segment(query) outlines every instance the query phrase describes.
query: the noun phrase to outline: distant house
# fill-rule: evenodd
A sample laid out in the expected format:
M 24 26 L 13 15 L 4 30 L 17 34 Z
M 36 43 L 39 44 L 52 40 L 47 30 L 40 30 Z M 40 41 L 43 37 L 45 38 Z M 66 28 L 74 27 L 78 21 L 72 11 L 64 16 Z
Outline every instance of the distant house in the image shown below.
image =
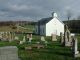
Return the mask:
M 40 35 L 51 36 L 51 34 L 55 34 L 60 36 L 60 32 L 64 33 L 64 23 L 58 19 L 57 14 L 56 13 L 52 13 L 52 17 L 46 18 L 44 18 L 38 21 L 35 27 L 35 33 Z

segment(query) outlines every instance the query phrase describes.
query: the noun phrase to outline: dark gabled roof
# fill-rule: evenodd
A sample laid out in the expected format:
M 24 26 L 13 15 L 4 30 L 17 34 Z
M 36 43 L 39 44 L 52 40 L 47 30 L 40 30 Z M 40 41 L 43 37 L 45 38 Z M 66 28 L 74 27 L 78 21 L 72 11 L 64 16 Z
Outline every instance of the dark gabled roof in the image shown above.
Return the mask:
M 44 25 L 49 22 L 49 21 L 53 19 L 53 17 L 48 17 L 50 18 L 43 18 L 37 22 L 35 23 L 38 25 Z M 59 20 L 63 25 L 64 23 L 63 22 Z M 58 18 L 57 17 L 57 19 L 58 19 Z
M 52 17 L 48 17 L 50 18 L 44 18 L 38 21 L 38 24 L 42 25 L 47 23 L 52 19 L 54 18 Z

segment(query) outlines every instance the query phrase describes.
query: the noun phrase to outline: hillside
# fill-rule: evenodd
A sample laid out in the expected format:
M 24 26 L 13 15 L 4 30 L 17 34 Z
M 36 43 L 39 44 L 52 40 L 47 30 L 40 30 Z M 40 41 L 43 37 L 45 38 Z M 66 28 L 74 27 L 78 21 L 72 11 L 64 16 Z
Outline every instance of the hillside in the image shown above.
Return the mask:
M 68 21 L 63 21 L 64 23 L 68 25 L 69 29 L 72 33 L 80 33 L 80 20 L 72 20 Z

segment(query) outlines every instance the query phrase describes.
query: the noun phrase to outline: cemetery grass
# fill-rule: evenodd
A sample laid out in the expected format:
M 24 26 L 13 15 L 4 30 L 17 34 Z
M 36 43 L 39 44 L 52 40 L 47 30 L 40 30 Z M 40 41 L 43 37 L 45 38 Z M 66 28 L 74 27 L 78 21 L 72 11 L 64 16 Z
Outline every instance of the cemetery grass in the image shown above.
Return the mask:
M 39 49 L 35 48 L 34 48 L 31 50 L 25 50 L 26 45 L 27 46 L 31 46 L 31 45 L 36 43 L 34 42 L 40 41 L 40 36 L 35 36 L 34 34 L 32 44 L 28 44 L 27 41 L 28 41 L 26 38 L 26 43 L 25 43 L 21 45 L 18 44 L 17 41 L 9 42 L 11 43 L 7 42 L 1 42 L 0 40 L 0 47 L 5 46 L 17 46 L 18 48 L 18 54 L 20 59 L 23 60 L 80 60 L 80 58 L 73 58 L 72 55 L 70 47 L 64 47 L 60 44 L 59 40 L 59 36 L 58 38 L 57 36 L 58 40 L 57 42 L 51 42 L 51 37 L 45 37 L 48 42 L 49 42 L 47 46 L 45 46 L 44 42 L 43 45 L 46 47 L 44 48 Z M 26 35 L 24 34 L 17 34 L 21 41 L 23 37 L 22 35 Z M 78 45 L 80 51 L 80 44 L 79 46 L 80 42 L 79 40 L 80 40 L 80 38 L 79 38 L 80 36 L 78 36 L 77 37 L 79 42 Z

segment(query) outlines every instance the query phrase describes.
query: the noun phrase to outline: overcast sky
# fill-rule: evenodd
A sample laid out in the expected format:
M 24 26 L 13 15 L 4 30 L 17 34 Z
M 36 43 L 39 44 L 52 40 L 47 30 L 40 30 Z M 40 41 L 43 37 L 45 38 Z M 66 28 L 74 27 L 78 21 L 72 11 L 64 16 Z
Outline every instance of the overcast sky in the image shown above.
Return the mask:
M 69 9 L 73 15 L 72 14 L 72 18 L 74 18 L 78 16 L 79 14 L 80 16 L 80 0 L 0 0 L 0 22 L 2 20 L 6 21 L 7 20 L 29 20 L 36 21 L 42 18 L 51 17 L 51 13 L 54 12 L 56 12 L 57 13 L 59 18 L 62 20 L 67 20 L 66 14 Z

